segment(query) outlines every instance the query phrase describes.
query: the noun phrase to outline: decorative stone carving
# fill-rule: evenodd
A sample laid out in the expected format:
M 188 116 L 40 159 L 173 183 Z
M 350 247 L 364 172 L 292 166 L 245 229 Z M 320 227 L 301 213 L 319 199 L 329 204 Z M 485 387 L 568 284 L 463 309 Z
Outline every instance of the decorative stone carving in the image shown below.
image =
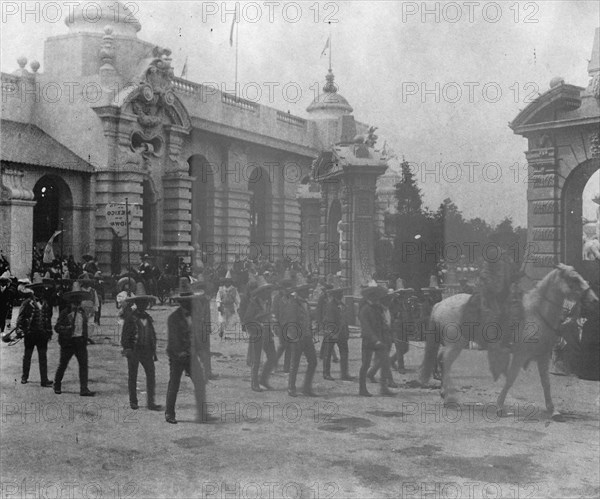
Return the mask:
M 557 208 L 557 201 L 553 200 L 545 200 L 541 201 L 533 201 L 533 213 L 538 215 L 543 214 L 554 214 Z
M 113 42 L 115 38 L 112 36 L 113 30 L 112 26 L 108 25 L 104 29 L 104 34 L 103 38 L 102 47 L 100 50 L 100 58 L 103 64 L 103 65 L 100 69 L 101 72 L 107 70 L 114 71 L 114 65 L 115 51 Z
M 533 228 L 533 239 L 536 241 L 551 241 L 555 240 L 556 236 L 556 228 L 552 227 L 546 227 L 542 228 Z
M 533 184 L 533 188 L 541 188 L 556 187 L 556 177 L 555 173 L 544 173 L 542 174 L 536 174 L 531 177 L 531 183 Z
M 24 171 L 9 168 L 5 168 L 2 172 L 0 190 L 0 201 L 18 200 L 31 201 L 34 199 L 34 195 L 33 191 L 25 187 L 23 184 Z
M 600 158 L 600 132 L 597 132 L 592 134 L 590 138 L 591 144 L 591 152 L 592 158 Z

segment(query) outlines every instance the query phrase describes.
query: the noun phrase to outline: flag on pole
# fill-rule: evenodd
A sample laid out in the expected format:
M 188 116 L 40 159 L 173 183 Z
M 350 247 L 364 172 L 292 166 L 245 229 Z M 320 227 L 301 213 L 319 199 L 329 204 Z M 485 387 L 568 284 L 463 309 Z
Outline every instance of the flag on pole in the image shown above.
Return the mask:
M 237 15 L 237 10 L 236 13 L 234 15 L 231 27 L 230 34 L 230 46 L 233 46 L 234 28 L 236 23 Z
M 55 231 L 54 233 L 47 243 L 47 244 L 44 250 L 43 259 L 43 263 L 46 264 L 51 264 L 55 259 L 55 258 L 52 245 L 54 239 L 63 231 Z
M 321 54 L 321 57 L 325 55 L 326 55 L 327 51 L 330 47 L 330 37 L 331 39 L 330 35 L 327 40 L 325 45 Z
M 187 77 L 188 62 L 188 58 L 187 56 L 181 73 L 181 78 L 184 78 L 186 75 Z

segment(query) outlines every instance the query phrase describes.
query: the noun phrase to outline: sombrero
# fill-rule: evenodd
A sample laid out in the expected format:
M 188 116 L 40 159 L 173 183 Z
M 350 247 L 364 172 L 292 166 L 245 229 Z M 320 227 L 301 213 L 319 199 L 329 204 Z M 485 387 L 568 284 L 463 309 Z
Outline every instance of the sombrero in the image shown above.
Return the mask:
M 366 286 L 362 287 L 361 292 L 362 296 L 367 299 L 379 300 L 384 297 L 388 294 L 387 289 L 380 286 L 372 279 Z
M 232 277 L 231 271 L 228 270 L 225 277 L 221 280 L 222 285 L 234 284 L 233 283 L 234 281 Z
M 129 283 L 129 285 L 130 289 L 135 288 L 136 282 L 132 277 L 126 276 L 125 277 L 121 277 L 117 282 L 117 288 L 119 292 L 125 291 L 124 290 L 125 286 Z
M 54 287 L 54 283 L 50 280 L 41 278 L 41 274 L 36 272 L 33 276 L 33 279 L 31 283 L 26 285 L 30 290 L 34 291 L 46 290 L 50 289 Z
M 380 299 L 382 303 L 386 303 L 390 300 L 399 295 L 401 290 L 395 290 L 391 288 L 388 288 L 387 293 Z
M 89 287 L 93 286 L 94 282 L 94 281 L 87 272 L 85 272 L 79 276 L 78 280 L 81 286 L 88 287 Z
M 286 289 L 292 288 L 295 282 L 289 270 L 285 270 L 283 275 L 279 282 L 280 286 Z
M 311 284 L 307 282 L 307 281 L 303 275 L 299 273 L 299 274 L 296 275 L 296 279 L 294 284 L 292 288 L 292 291 L 296 292 L 309 289 L 313 286 Z
M 136 283 L 135 293 L 131 296 L 126 297 L 123 301 L 133 303 L 142 301 L 154 304 L 156 303 L 156 297 L 146 294 L 146 291 L 142 282 Z
M 256 287 L 251 291 L 252 296 L 256 296 L 265 292 L 270 292 L 276 287 L 274 284 L 268 283 L 263 275 L 260 275 L 256 280 Z
M 203 274 L 199 274 L 197 278 L 191 282 L 191 287 L 192 291 L 196 292 L 200 290 L 206 290 L 208 283 Z
M 181 277 L 179 281 L 179 295 L 172 297 L 173 300 L 178 301 L 186 301 L 195 299 L 200 298 L 201 295 L 194 293 L 189 279 L 185 277 Z
M 9 271 L 5 271 L 1 276 L 0 274 L 0 282 L 7 282 L 11 280 L 11 276 Z
M 82 259 L 86 261 L 86 262 L 89 261 L 93 260 L 94 258 L 92 255 L 88 254 L 84 254 L 82 257 Z
M 62 299 L 66 301 L 79 302 L 90 299 L 90 293 L 81 290 L 81 284 L 76 280 L 73 284 L 72 291 L 66 292 L 62 295 Z

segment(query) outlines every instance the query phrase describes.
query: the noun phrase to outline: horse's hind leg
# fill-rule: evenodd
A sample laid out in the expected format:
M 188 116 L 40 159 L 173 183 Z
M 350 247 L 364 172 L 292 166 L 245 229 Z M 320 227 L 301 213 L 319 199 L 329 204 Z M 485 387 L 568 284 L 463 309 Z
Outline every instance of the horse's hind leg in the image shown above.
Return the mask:
M 452 365 L 459 355 L 466 344 L 460 340 L 449 344 L 444 347 L 442 359 L 443 364 L 442 375 L 442 396 L 444 399 L 444 404 L 458 404 L 457 391 L 451 377 L 450 373 Z
M 507 393 L 510 389 L 514 383 L 517 377 L 525 362 L 525 356 L 517 354 L 513 355 L 512 361 L 506 374 L 506 378 L 505 383 L 497 400 L 497 411 L 500 416 L 504 413 L 504 405 Z
M 559 411 L 556 411 L 551 397 L 550 379 L 549 374 L 549 370 L 550 356 L 543 356 L 538 359 L 537 363 L 539 375 L 543 390 L 545 400 L 546 408 L 553 418 L 561 416 L 560 415 Z

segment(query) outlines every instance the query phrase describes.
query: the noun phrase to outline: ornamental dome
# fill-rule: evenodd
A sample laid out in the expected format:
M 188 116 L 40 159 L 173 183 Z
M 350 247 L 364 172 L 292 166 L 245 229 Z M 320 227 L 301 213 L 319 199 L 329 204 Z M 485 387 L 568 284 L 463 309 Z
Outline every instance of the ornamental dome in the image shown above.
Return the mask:
M 337 92 L 337 87 L 334 82 L 334 76 L 330 68 L 326 77 L 327 82 L 323 88 L 323 92 L 307 107 L 307 112 L 311 114 L 311 118 L 315 119 L 324 118 L 337 118 L 343 115 L 352 113 L 353 109 L 345 98 Z
M 122 36 L 137 37 L 137 32 L 141 30 L 141 25 L 137 19 L 129 9 L 120 2 L 110 1 L 98 1 L 96 2 L 83 2 L 78 4 L 66 17 L 65 22 L 71 32 L 85 32 L 104 33 L 105 26 L 110 25 L 113 30 L 113 34 Z

